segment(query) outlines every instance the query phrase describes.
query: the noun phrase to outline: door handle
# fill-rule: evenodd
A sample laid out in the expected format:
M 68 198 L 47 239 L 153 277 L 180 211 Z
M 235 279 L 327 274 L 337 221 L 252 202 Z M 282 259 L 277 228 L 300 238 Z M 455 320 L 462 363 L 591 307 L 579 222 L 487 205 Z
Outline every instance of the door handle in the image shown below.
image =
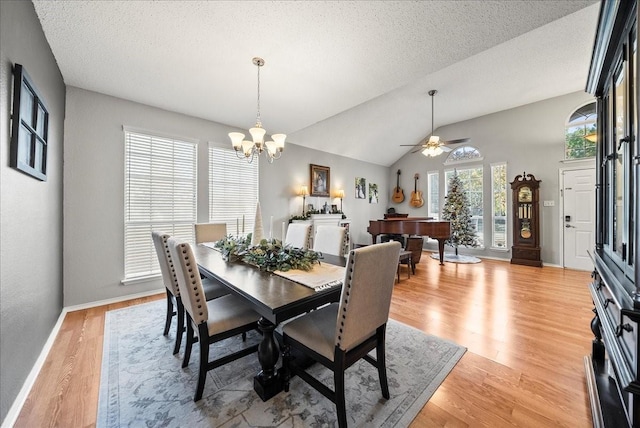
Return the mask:
M 566 223 L 565 228 L 574 228 L 576 227 L 569 224 L 567 224 Z

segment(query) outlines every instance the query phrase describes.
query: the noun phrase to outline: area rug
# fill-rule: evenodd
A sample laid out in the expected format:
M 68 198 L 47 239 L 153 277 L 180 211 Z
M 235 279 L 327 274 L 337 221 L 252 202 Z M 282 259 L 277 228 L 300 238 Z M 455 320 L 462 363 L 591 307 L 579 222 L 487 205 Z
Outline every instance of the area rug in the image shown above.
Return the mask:
M 168 337 L 162 335 L 166 306 L 163 300 L 107 312 L 106 319 L 97 427 L 337 427 L 334 404 L 298 378 L 292 378 L 289 393 L 281 393 L 264 403 L 253 390 L 253 377 L 260 369 L 256 355 L 250 355 L 208 372 L 203 398 L 197 403 L 192 402 L 198 376 L 199 352 L 195 345 L 188 368 L 181 369 L 183 347 L 179 355 L 172 355 L 175 333 L 175 320 Z M 382 398 L 376 369 L 362 360 L 347 370 L 345 375 L 348 422 L 350 426 L 387 427 L 407 427 L 462 356 L 466 349 L 451 342 L 427 335 L 418 330 L 390 319 L 387 330 L 387 370 L 391 397 L 388 401 Z M 228 339 L 211 346 L 212 355 L 232 350 L 260 340 L 260 334 L 250 334 L 244 344 L 240 337 Z M 312 367 L 312 373 L 333 388 L 333 374 L 319 365 Z
M 473 256 L 459 255 L 454 254 L 456 253 L 445 253 L 443 259 L 445 262 L 460 263 L 480 263 L 481 259 Z M 432 253 L 431 258 L 439 260 L 439 253 Z

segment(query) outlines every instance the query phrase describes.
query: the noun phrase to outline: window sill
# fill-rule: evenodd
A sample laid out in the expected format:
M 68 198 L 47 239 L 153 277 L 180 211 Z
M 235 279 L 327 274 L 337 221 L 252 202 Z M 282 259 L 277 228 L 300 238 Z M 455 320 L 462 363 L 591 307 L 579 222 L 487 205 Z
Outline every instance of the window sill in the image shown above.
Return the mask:
M 157 280 L 161 278 L 161 274 L 152 274 L 154 275 L 137 276 L 139 277 L 130 278 L 121 280 L 121 284 L 126 286 L 129 285 L 133 285 L 142 283 L 151 282 Z

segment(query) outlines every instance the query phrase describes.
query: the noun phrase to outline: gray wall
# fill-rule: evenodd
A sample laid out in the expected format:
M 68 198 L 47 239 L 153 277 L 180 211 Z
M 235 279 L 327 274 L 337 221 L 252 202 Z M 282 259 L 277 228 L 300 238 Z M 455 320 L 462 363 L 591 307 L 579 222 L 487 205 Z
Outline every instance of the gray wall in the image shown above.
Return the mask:
M 48 45 L 31 2 L 23 1 L 0 1 L 0 138 L 2 145 L 0 152 L 0 318 L 0 421 L 5 418 L 53 328 L 62 310 L 62 188 L 63 126 L 65 113 L 65 89 L 63 79 Z M 42 182 L 9 167 L 10 125 L 12 94 L 12 67 L 15 62 L 24 66 L 44 98 L 50 114 L 47 182 Z
M 198 222 L 208 221 L 208 180 L 207 149 L 209 141 L 229 148 L 230 144 L 227 134 L 233 129 L 220 124 L 175 113 L 73 87 L 67 87 L 67 117 L 65 124 L 64 178 L 65 182 L 64 217 L 64 302 L 66 306 L 125 296 L 129 294 L 163 289 L 160 280 L 130 285 L 120 285 L 124 275 L 123 229 L 124 225 L 124 158 L 123 125 L 198 141 Z M 274 237 L 280 237 L 281 223 L 294 214 L 302 214 L 302 198 L 295 195 L 301 184 L 309 184 L 309 163 L 331 167 L 331 188 L 345 188 L 344 212 L 354 219 L 352 228 L 356 242 L 368 242 L 366 228 L 369 219 L 380 217 L 385 210 L 389 191 L 387 185 L 387 168 L 320 152 L 288 143 L 282 158 L 271 164 L 263 161 L 260 166 L 260 197 L 265 233 L 269 233 L 270 217 L 274 218 Z M 379 204 L 369 204 L 367 200 L 354 199 L 353 183 L 356 176 L 366 177 L 368 181 L 379 184 L 381 199 Z M 339 200 L 324 198 L 309 198 L 306 203 L 322 204 L 326 201 L 339 205 Z
M 491 163 L 506 162 L 508 183 L 525 171 L 540 180 L 540 201 L 553 200 L 556 206 L 546 207 L 540 206 L 542 261 L 548 264 L 560 265 L 562 261 L 560 250 L 560 221 L 559 168 L 595 165 L 593 160 L 574 163 L 563 163 L 565 124 L 569 116 L 575 109 L 593 98 L 583 91 L 557 97 L 442 127 L 434 133 L 444 139 L 472 138 L 469 144 L 478 148 L 483 156 L 483 161 L 461 164 L 459 167 L 484 165 L 484 187 L 485 243 L 490 243 L 490 219 L 491 207 L 490 184 L 490 167 Z M 443 164 L 448 154 L 428 158 L 419 153 L 407 154 L 391 167 L 388 176 L 391 184 L 395 182 L 397 169 L 402 169 L 401 188 L 413 190 L 413 176 L 417 171 L 422 178 L 421 185 L 426 198 L 426 173 L 430 171 L 440 171 L 440 207 L 444 202 L 444 170 L 452 167 Z M 511 259 L 512 229 L 509 223 L 508 236 L 508 251 L 494 251 L 487 248 L 482 250 L 460 247 L 459 253 L 489 257 Z M 393 204 L 399 212 L 408 212 L 412 215 L 426 215 L 427 205 L 419 209 L 409 207 L 407 200 L 401 204 Z M 508 197 L 509 217 L 511 212 L 511 191 L 508 185 Z

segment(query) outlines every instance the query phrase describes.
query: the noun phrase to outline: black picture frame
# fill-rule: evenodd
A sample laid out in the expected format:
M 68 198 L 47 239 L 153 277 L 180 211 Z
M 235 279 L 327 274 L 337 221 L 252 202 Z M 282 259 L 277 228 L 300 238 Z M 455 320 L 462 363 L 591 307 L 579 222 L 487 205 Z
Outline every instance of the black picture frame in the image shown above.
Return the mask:
M 14 64 L 14 79 L 12 125 L 12 131 L 10 149 L 10 166 L 41 181 L 47 181 L 47 161 L 48 141 L 49 113 L 43 98 L 25 69 L 21 64 Z
M 330 167 L 322 166 L 318 165 L 310 164 L 310 190 L 311 188 L 310 196 L 330 197 Z

